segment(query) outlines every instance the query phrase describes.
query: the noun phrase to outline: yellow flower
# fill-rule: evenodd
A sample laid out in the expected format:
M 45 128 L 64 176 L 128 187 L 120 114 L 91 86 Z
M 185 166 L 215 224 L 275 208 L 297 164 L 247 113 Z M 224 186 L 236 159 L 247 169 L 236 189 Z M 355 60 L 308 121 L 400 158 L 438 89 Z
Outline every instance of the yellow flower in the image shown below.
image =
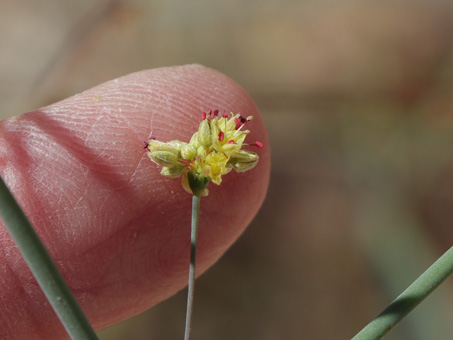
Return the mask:
M 151 139 L 145 146 L 152 161 L 163 167 L 161 174 L 167 177 L 173 178 L 182 176 L 182 183 L 185 190 L 192 194 L 199 196 L 208 194 L 206 187 L 210 180 L 219 186 L 222 181 L 222 176 L 228 173 L 233 169 L 238 172 L 247 171 L 255 167 L 259 159 L 258 155 L 253 152 L 242 150 L 246 136 L 251 131 L 243 129 L 247 122 L 251 120 L 252 116 L 246 118 L 234 113 L 220 115 L 218 110 L 210 112 L 203 113 L 199 129 L 193 135 L 188 143 L 178 141 L 162 142 Z M 261 148 L 264 144 L 256 142 L 250 145 Z

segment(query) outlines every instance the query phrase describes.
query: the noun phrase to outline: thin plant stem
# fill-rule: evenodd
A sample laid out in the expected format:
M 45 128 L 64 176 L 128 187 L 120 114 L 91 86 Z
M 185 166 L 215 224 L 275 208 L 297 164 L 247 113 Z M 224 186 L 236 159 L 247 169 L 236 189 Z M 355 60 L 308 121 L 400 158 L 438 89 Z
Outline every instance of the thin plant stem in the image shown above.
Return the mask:
M 193 195 L 192 202 L 192 208 L 191 231 L 191 239 L 190 262 L 189 273 L 188 288 L 187 307 L 186 316 L 185 331 L 184 340 L 190 340 L 191 323 L 193 307 L 194 290 L 195 282 L 195 271 L 196 259 L 197 237 L 198 232 L 199 214 L 201 196 Z
M 34 276 L 69 335 L 74 340 L 97 340 L 98 338 L 65 282 L 41 241 L 28 220 L 1 177 L 0 178 L 0 215 L 3 221 Z
M 446 279 L 453 273 L 453 246 L 447 251 L 418 278 L 379 315 L 360 331 L 352 340 L 376 340 L 380 339 L 390 331 L 395 326 Z

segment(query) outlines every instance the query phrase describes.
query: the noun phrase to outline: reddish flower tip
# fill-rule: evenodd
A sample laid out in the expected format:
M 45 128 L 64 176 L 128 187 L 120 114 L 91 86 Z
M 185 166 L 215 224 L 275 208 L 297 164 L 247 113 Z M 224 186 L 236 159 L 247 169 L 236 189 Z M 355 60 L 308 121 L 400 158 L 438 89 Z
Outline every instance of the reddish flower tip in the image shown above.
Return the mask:
M 231 139 L 231 140 L 228 141 L 227 144 L 236 144 L 236 142 L 235 141 Z
M 204 112 L 202 114 L 202 120 L 205 120 L 207 118 L 207 114 L 208 113 Z
M 220 131 L 218 135 L 219 140 L 221 143 L 224 139 L 224 132 Z
M 259 148 L 263 148 L 264 146 L 264 144 L 258 141 L 257 141 L 254 143 L 250 145 L 255 146 Z

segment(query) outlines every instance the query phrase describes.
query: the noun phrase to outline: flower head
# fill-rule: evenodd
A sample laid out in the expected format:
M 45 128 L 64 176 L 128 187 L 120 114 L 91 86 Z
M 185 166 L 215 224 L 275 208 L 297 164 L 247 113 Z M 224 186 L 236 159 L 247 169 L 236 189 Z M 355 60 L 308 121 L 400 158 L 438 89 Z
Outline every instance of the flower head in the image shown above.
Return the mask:
M 245 118 L 237 114 L 220 114 L 218 110 L 210 111 L 202 114 L 202 120 L 197 131 L 193 135 L 188 143 L 177 141 L 163 142 L 152 139 L 145 145 L 151 160 L 162 167 L 161 175 L 173 178 L 182 176 L 183 187 L 188 192 L 198 196 L 208 194 L 206 187 L 210 180 L 219 186 L 222 181 L 222 176 L 228 173 L 233 169 L 238 172 L 243 172 L 254 168 L 260 158 L 254 152 L 242 150 L 242 146 L 246 145 L 244 141 L 249 131 L 245 129 L 245 125 L 251 120 L 252 116 Z M 259 141 L 250 145 L 262 148 L 263 144 Z

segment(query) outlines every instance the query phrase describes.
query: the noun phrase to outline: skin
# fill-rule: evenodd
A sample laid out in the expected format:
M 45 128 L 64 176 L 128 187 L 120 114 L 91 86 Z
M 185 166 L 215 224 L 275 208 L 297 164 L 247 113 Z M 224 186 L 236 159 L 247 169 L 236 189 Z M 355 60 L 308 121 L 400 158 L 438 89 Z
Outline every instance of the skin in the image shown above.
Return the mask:
M 258 110 L 247 93 L 229 78 L 213 70 L 197 65 L 191 65 L 138 72 L 106 83 L 52 105 L 0 122 L 0 173 L 31 221 L 94 328 L 98 330 L 119 322 L 143 311 L 176 293 L 187 284 L 190 241 L 191 196 L 183 190 L 179 179 L 170 179 L 159 175 L 160 168 L 149 160 L 141 144 L 151 136 L 163 141 L 177 140 L 188 141 L 197 128 L 203 111 L 218 109 L 255 116 L 247 125 L 251 132 L 245 142 L 261 141 L 266 146 L 261 149 L 245 147 L 260 154 L 260 162 L 253 170 L 240 174 L 233 172 L 224 177 L 222 185 L 209 184 L 209 197 L 202 197 L 197 260 L 197 276 L 203 272 L 216 261 L 240 235 L 257 212 L 264 199 L 269 180 L 270 160 L 268 138 Z M 1 221 L 0 223 L 0 339 L 66 339 L 67 336 Z

